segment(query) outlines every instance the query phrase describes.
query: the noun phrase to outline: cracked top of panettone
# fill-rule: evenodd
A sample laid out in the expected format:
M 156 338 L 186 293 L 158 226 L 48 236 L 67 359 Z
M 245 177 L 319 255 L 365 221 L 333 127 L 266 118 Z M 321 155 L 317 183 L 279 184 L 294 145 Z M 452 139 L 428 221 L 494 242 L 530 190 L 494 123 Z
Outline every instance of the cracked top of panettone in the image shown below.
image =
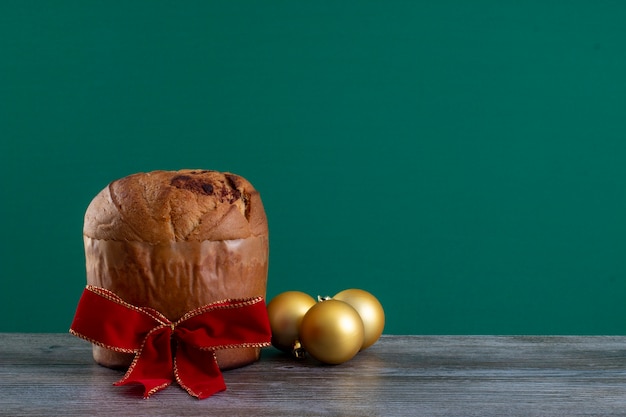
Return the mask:
M 238 239 L 268 234 L 267 220 L 259 194 L 245 178 L 234 174 L 207 170 L 185 170 L 176 171 L 157 171 L 134 174 L 112 182 L 93 199 L 85 214 L 83 235 L 95 239 L 157 243 L 180 241 L 212 241 Z

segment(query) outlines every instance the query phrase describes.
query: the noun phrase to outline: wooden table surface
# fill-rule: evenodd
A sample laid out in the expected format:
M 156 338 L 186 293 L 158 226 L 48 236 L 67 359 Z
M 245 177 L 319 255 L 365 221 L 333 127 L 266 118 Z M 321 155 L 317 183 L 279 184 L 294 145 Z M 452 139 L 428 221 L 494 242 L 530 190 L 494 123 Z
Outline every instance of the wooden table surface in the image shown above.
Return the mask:
M 66 334 L 22 334 L 2 333 L 0 339 L 0 416 L 92 416 L 96 415 L 173 416 L 405 416 L 626 416 L 626 337 L 404 336 L 384 336 L 373 346 L 343 365 L 325 366 L 310 360 L 296 362 L 273 348 L 264 349 L 261 361 L 249 366 L 223 373 L 229 389 L 205 400 L 196 400 L 175 384 L 144 401 L 139 387 L 113 387 L 112 383 L 122 377 L 122 373 L 93 364 L 90 344 Z

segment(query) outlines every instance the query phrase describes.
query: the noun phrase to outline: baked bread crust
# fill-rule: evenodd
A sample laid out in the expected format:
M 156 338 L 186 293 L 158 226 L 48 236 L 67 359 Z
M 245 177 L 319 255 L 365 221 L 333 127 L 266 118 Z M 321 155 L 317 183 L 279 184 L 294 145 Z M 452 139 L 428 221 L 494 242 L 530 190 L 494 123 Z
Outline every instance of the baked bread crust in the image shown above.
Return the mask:
M 156 171 L 131 175 L 111 183 L 94 198 L 86 211 L 83 234 L 94 239 L 149 242 L 154 243 L 177 241 L 229 240 L 268 234 L 266 215 L 259 194 L 247 180 L 236 174 L 205 170 L 181 170 L 177 171 Z
M 110 290 L 131 304 L 156 309 L 174 322 L 189 310 L 224 299 L 265 296 L 267 277 L 269 248 L 267 219 L 259 194 L 247 180 L 235 174 L 204 170 L 182 170 L 178 171 L 157 171 L 135 174 L 112 182 L 93 199 L 86 211 L 83 232 L 85 247 L 87 283 Z M 216 356 L 221 369 L 236 368 L 259 359 L 260 348 L 239 348 L 217 351 Z M 122 368 L 130 365 L 133 355 L 118 353 L 94 345 L 93 354 L 96 362 L 107 367 Z

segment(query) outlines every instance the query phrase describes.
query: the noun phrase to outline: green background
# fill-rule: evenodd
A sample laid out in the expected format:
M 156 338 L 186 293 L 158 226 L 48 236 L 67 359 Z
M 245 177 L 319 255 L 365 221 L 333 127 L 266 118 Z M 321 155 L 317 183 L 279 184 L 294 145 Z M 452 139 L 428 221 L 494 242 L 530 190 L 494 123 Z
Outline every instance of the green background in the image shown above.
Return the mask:
M 329 296 L 349 286 L 367 289 L 380 299 L 387 313 L 387 334 L 626 334 L 626 3 L 619 1 L 194 1 L 18 1 L 0 2 L 1 267 L 0 298 L 0 331 L 63 332 L 68 328 L 85 281 L 82 236 L 83 214 L 89 202 L 108 182 L 132 173 L 157 169 L 202 168 L 231 171 L 247 177 L 261 193 L 270 222 L 271 248 L 268 298 L 288 289 Z

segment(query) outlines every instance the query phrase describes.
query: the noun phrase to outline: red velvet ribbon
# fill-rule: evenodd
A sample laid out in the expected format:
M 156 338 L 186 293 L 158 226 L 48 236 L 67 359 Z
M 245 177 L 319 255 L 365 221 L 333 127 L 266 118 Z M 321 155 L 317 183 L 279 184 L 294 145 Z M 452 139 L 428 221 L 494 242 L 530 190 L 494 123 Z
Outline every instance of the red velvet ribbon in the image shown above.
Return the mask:
M 271 331 L 263 297 L 219 301 L 190 311 L 177 321 L 172 322 L 154 309 L 130 305 L 112 292 L 98 287 L 87 286 L 82 294 L 70 331 L 74 335 L 113 351 L 135 354 L 134 360 L 123 378 L 113 385 L 117 386 L 137 383 L 144 385 L 144 398 L 169 386 L 174 380 L 191 395 L 203 399 L 226 389 L 215 355 L 216 350 L 245 347 L 261 347 L 270 345 Z

